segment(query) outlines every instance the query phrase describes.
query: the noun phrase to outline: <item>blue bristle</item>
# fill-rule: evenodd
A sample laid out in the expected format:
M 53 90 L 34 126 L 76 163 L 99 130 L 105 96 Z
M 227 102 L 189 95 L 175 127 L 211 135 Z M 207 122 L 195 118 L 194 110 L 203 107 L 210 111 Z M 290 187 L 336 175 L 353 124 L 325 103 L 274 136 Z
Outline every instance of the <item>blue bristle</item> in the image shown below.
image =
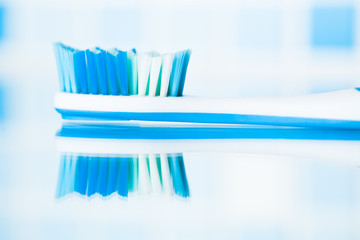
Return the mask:
M 100 159 L 99 180 L 98 178 L 97 190 L 96 192 L 98 193 L 102 196 L 107 196 L 107 184 L 108 176 L 109 162 L 108 158 L 102 157 Z
M 62 191 L 62 195 L 64 195 L 68 194 L 68 192 L 70 180 L 69 178 L 71 177 L 70 174 L 70 169 L 71 157 L 69 155 L 65 155 L 64 162 L 65 162 L 64 169 L 64 178 Z
M 73 58 L 75 73 L 75 79 L 78 84 L 79 87 L 78 92 L 81 93 L 86 94 L 89 92 L 88 89 L 88 85 L 86 69 L 86 65 L 85 52 L 83 51 L 77 51 L 73 53 Z
M 124 51 L 119 51 L 118 49 L 118 53 L 115 57 L 115 64 L 117 72 L 117 74 L 120 86 L 121 95 L 129 95 L 128 85 L 127 74 L 127 53 Z
M 76 169 L 75 174 L 74 191 L 79 193 L 83 195 L 86 195 L 87 188 L 88 170 L 88 161 L 89 163 L 88 157 L 79 156 L 78 158 L 77 156 Z
M 174 59 L 173 63 L 171 76 L 170 78 L 168 94 L 170 96 L 177 96 L 179 90 L 180 78 L 182 70 L 181 65 L 182 67 L 183 61 L 183 52 L 179 52 L 174 55 Z
M 128 165 L 129 159 L 128 157 L 124 157 L 120 159 L 120 166 L 118 180 L 118 193 L 120 196 L 127 197 L 128 195 Z
M 96 193 L 98 179 L 99 177 L 99 171 L 100 161 L 98 157 L 93 157 L 89 158 L 89 167 L 87 190 L 87 196 L 91 196 Z
M 63 62 L 61 51 L 61 43 L 54 43 L 53 46 L 55 54 L 57 67 L 58 72 L 59 82 L 60 91 L 64 92 L 65 91 L 64 80 Z
M 113 193 L 117 191 L 117 180 L 119 168 L 119 159 L 114 157 L 110 158 L 109 159 L 109 165 L 108 178 L 107 191 L 107 195 L 111 195 Z
M 191 51 L 190 50 L 186 50 L 184 54 L 184 60 L 182 66 L 180 79 L 179 88 L 177 95 L 178 96 L 182 96 L 183 94 L 183 92 L 185 81 L 187 70 L 188 65 L 191 53 Z
M 134 164 L 132 156 L 130 159 L 129 157 L 128 166 L 128 191 L 132 192 L 133 190 L 134 192 L 134 176 L 135 178 L 134 171 Z
M 150 173 L 151 175 L 150 170 L 150 165 L 149 160 L 150 162 L 149 155 L 150 154 L 146 154 L 146 160 L 147 168 L 149 176 L 151 176 Z
M 69 76 L 70 80 L 71 92 L 74 93 L 79 93 L 79 88 L 80 90 L 79 84 L 76 80 L 75 75 L 74 56 L 73 57 L 75 50 L 71 48 L 69 48 L 67 52 L 68 64 Z
M 135 95 L 137 94 L 138 86 L 137 72 L 137 68 L 136 51 L 135 49 L 131 49 L 130 52 L 132 54 L 127 54 L 127 69 L 128 83 L 128 87 L 129 95 Z
M 70 194 L 74 192 L 75 180 L 76 161 L 76 157 L 72 155 L 71 155 L 69 156 L 68 157 L 68 167 L 66 171 L 67 179 L 66 184 L 65 195 Z
M 176 194 L 176 189 L 177 185 L 175 175 L 175 171 L 176 163 L 175 165 L 176 159 L 176 155 L 171 154 L 167 154 L 170 175 L 172 179 L 173 188 L 174 188 Z
M 182 155 L 178 156 L 177 157 L 177 171 L 179 175 L 181 185 L 182 195 L 180 196 L 185 197 L 189 197 L 190 194 L 189 189 L 186 173 L 184 164 L 184 160 Z
M 67 164 L 66 160 L 66 156 L 63 154 L 62 153 L 60 161 L 59 174 L 57 187 L 56 194 L 56 198 L 59 198 L 64 196 L 65 194 L 64 190 L 65 186 L 65 182 L 66 178 L 65 176 L 66 164 Z
M 161 79 L 163 68 L 162 64 L 160 70 L 159 75 L 158 82 L 156 91 L 155 96 L 160 96 L 161 88 Z
M 56 59 L 59 78 L 60 91 L 72 93 L 115 95 L 122 95 L 137 94 L 137 69 L 136 65 L 132 66 L 131 62 L 127 57 L 128 53 L 138 53 L 134 48 L 128 52 L 116 50 L 115 54 L 98 48 L 91 50 L 88 49 L 84 51 L 75 49 L 60 43 L 54 43 L 54 50 Z M 187 50 L 175 53 L 173 61 L 168 90 L 168 96 L 182 96 L 183 92 L 189 59 L 191 54 L 191 50 Z M 147 85 L 145 96 L 149 90 Z M 158 96 L 160 89 L 156 90 Z M 132 80 L 133 76 L 136 80 Z
M 89 85 L 90 93 L 95 94 L 99 94 L 99 87 L 98 76 L 95 58 L 95 54 L 91 51 L 90 50 L 86 50 L 85 53 L 87 66 L 86 67 L 87 77 Z
M 162 172 L 161 169 L 161 161 L 159 153 L 158 155 L 157 153 L 156 160 L 158 168 L 158 172 L 160 179 L 161 186 L 163 186 Z
M 115 49 L 115 53 L 96 48 L 93 51 L 88 49 L 84 51 L 75 49 L 60 43 L 54 43 L 54 50 L 56 59 L 59 78 L 60 91 L 72 93 L 115 95 L 127 95 L 138 94 L 137 89 L 137 78 L 138 70 L 136 64 L 137 55 L 129 55 L 138 53 L 134 48 L 128 51 L 120 51 Z M 167 96 L 182 96 L 184 87 L 187 69 L 191 52 L 191 50 L 185 50 L 174 54 Z M 156 91 L 157 96 L 160 90 L 160 82 Z M 144 94 L 147 95 L 149 90 L 149 84 Z M 162 74 L 160 69 L 160 75 Z
M 178 156 L 175 154 L 169 154 L 168 158 L 169 162 L 170 173 L 172 178 L 173 186 L 175 193 L 176 194 L 181 197 L 188 197 L 189 195 L 189 190 L 185 172 L 184 164 L 182 156 Z
M 63 44 L 59 44 L 59 53 L 61 61 L 61 65 L 63 81 L 64 91 L 67 92 L 70 88 L 69 86 L 67 89 L 66 82 L 67 80 L 68 82 L 68 75 L 66 67 L 66 59 L 65 54 L 66 50 L 64 45 Z M 68 86 L 70 85 L 68 84 L 67 84 Z
M 110 52 L 106 52 L 106 63 L 107 71 L 109 82 L 110 93 L 113 95 L 119 95 L 120 91 L 119 83 L 117 79 L 117 77 L 115 65 L 115 57 Z
M 64 85 L 65 91 L 70 93 L 72 92 L 71 88 L 70 75 L 69 69 L 68 48 L 64 46 L 64 47 L 61 48 L 61 53 L 63 61 L 64 79 Z
M 75 71 L 76 71 L 75 67 L 74 58 L 74 54 L 76 50 L 72 49 L 69 50 L 69 56 L 68 54 L 69 60 L 69 68 L 71 85 L 71 89 L 73 93 L 80 93 L 80 84 L 77 80 L 75 76 Z
M 106 60 L 106 52 L 103 50 L 99 48 L 97 48 L 95 49 L 99 51 L 96 55 L 95 53 L 96 66 L 97 64 L 98 77 L 100 85 L 100 93 L 104 95 L 108 95 L 109 93 L 109 88 L 107 79 Z

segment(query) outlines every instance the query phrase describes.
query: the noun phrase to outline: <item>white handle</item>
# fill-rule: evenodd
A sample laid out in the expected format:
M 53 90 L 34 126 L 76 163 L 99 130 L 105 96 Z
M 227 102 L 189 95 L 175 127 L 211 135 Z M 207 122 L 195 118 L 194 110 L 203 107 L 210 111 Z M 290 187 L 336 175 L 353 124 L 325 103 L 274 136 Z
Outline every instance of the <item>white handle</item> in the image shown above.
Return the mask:
M 360 92 L 355 89 L 349 89 L 340 91 L 326 93 L 302 95 L 298 96 L 280 97 L 266 97 L 260 98 L 256 97 L 227 99 L 209 99 L 207 104 L 203 103 L 199 103 L 202 109 L 198 106 L 194 106 L 195 100 L 193 103 L 194 110 L 202 112 L 227 113 L 250 115 L 275 116 L 284 117 L 313 118 L 329 119 L 360 120 Z
M 290 117 L 331 119 L 350 120 L 360 121 L 360 92 L 355 89 L 349 89 L 335 92 L 316 94 L 311 94 L 299 96 L 281 97 L 272 97 L 222 98 L 182 97 L 115 96 L 103 95 L 60 93 L 56 94 L 55 101 L 55 108 L 61 109 L 85 111 L 106 112 L 145 113 L 210 113 L 229 114 L 252 115 Z

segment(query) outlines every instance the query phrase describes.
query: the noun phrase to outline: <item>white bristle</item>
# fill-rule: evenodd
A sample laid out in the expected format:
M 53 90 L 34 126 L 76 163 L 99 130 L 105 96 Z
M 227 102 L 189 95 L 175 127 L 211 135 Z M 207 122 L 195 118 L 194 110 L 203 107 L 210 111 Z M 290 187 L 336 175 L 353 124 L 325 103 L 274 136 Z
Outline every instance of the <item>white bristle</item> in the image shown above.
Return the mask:
M 127 51 L 127 72 L 129 89 L 129 93 L 130 95 L 134 95 L 137 94 L 138 90 L 138 82 L 137 63 L 137 57 L 135 53 L 131 50 Z
M 151 191 L 150 175 L 149 174 L 147 161 L 146 156 L 145 154 L 140 154 L 139 157 L 139 189 L 141 193 L 146 194 L 150 193 Z
M 158 57 L 153 57 L 151 67 L 150 77 L 149 86 L 149 96 L 156 96 L 157 87 L 158 87 L 159 78 L 160 70 L 161 70 L 162 58 L 161 56 L 156 56 Z
M 168 161 L 167 154 L 160 154 L 161 169 L 163 188 L 163 192 L 167 195 L 172 195 L 173 190 L 172 186 L 172 182 L 170 174 L 169 165 Z
M 151 66 L 152 61 L 152 57 L 145 53 L 143 54 L 139 54 L 138 57 L 138 95 L 143 96 L 145 97 L 148 84 L 149 77 Z
M 151 183 L 153 192 L 160 193 L 161 193 L 162 189 L 160 180 L 158 164 L 157 163 L 157 155 L 155 154 L 149 154 L 149 159 L 150 175 Z
M 163 57 L 162 72 L 161 79 L 161 83 L 160 96 L 165 97 L 166 97 L 168 93 L 168 89 L 170 78 L 171 73 L 172 69 L 172 65 L 174 57 L 174 54 L 168 54 L 164 56 Z

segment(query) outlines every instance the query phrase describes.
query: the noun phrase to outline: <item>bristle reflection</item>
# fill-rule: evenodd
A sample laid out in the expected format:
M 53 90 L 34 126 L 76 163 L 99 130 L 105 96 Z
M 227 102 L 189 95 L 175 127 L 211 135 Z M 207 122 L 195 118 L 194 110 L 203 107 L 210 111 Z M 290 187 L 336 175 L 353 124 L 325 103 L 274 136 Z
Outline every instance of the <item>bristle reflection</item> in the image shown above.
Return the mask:
M 73 193 L 77 193 L 87 197 L 97 194 L 103 197 L 109 196 L 115 193 L 122 197 L 127 197 L 132 193 L 137 193 L 144 195 L 155 193 L 171 196 L 176 195 L 185 199 L 190 196 L 189 188 L 182 154 L 126 154 L 106 156 L 104 155 L 94 155 L 88 156 L 71 153 L 61 153 L 60 167 L 56 195 L 57 199 Z

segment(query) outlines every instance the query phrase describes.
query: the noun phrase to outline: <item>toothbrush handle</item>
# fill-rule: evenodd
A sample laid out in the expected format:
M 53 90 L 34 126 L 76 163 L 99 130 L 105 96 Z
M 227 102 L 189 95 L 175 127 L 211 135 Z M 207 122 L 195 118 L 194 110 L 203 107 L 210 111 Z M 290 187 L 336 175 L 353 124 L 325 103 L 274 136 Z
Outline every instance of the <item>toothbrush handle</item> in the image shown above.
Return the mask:
M 317 94 L 310 94 L 301 96 L 281 97 L 269 97 L 257 98 L 253 97 L 243 98 L 216 98 L 186 97 L 165 97 L 111 96 L 64 93 L 58 93 L 55 98 L 55 108 L 65 119 L 110 120 L 128 120 L 151 121 L 208 123 L 231 124 L 246 124 L 309 127 L 342 128 L 351 128 L 360 129 L 360 92 L 354 88 L 347 90 Z
M 249 98 L 207 99 L 207 105 L 199 102 L 199 106 L 195 105 L 196 101 L 193 101 L 193 111 L 197 107 L 197 112 L 212 113 L 215 119 L 217 114 L 224 114 L 222 118 L 228 117 L 223 123 L 257 124 L 262 125 L 293 126 L 300 127 L 320 127 L 343 128 L 360 128 L 360 92 L 355 89 L 349 89 L 347 90 L 317 94 L 310 94 L 297 96 L 281 97 L 267 97 L 259 98 L 253 97 Z M 204 98 L 198 101 L 205 101 Z M 208 117 L 212 117 L 210 114 Z
M 309 124 L 313 120 L 319 119 L 328 120 L 339 120 L 360 121 L 360 91 L 353 89 L 326 93 L 301 95 L 299 96 L 280 97 L 246 98 L 222 99 L 209 99 L 207 106 L 202 108 L 201 112 L 223 113 L 248 116 L 249 121 L 259 119 L 257 116 L 267 117 L 268 120 L 274 119 L 275 123 L 283 119 L 284 123 L 288 120 L 291 121 L 298 122 L 302 119 L 308 119 L 306 120 Z

